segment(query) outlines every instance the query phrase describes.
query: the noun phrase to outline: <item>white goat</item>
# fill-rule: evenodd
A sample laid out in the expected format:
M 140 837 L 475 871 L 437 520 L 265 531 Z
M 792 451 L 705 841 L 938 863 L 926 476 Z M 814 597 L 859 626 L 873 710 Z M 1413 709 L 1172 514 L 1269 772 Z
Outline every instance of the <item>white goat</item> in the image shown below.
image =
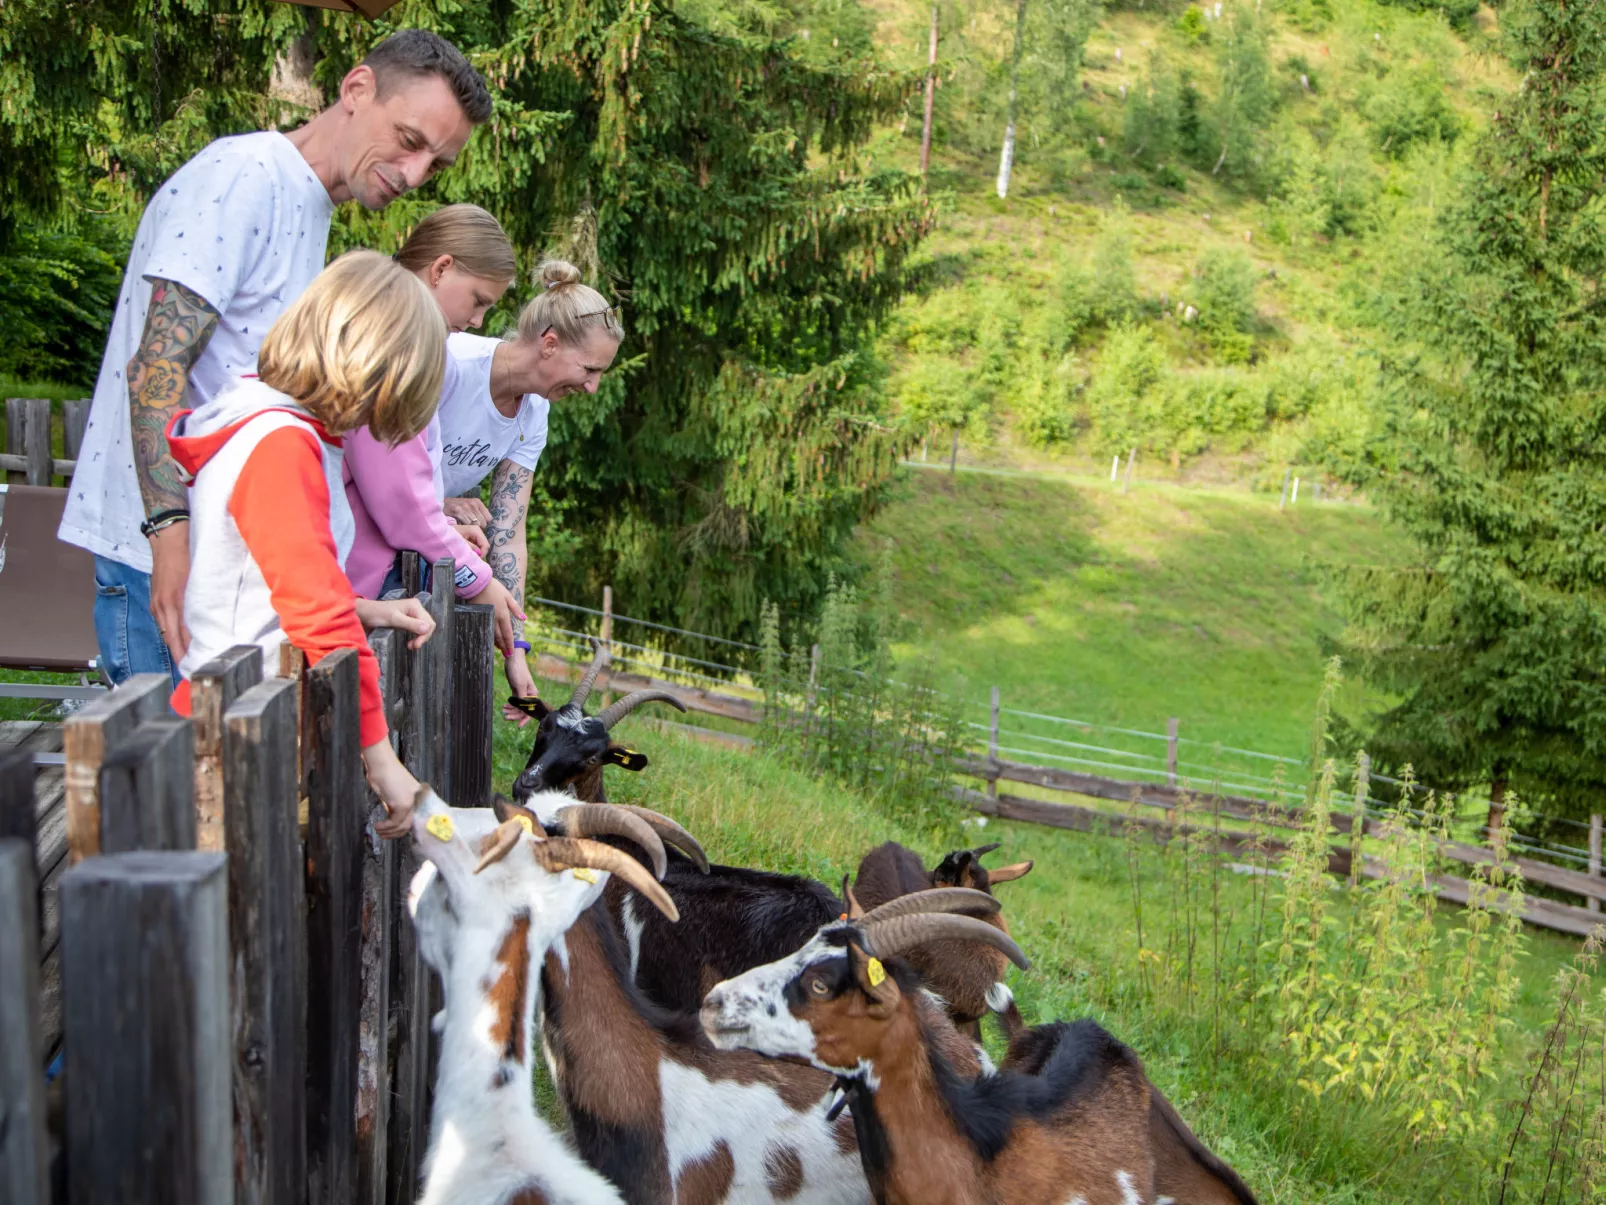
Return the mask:
M 613 847 L 578 837 L 551 837 L 513 820 L 500 824 L 488 809 L 452 809 L 426 788 L 420 792 L 413 819 L 413 835 L 426 862 L 411 883 L 409 906 L 424 958 L 442 977 L 445 1004 L 440 1027 L 440 1055 L 420 1205 L 610 1205 L 622 1201 L 612 1184 L 581 1162 L 535 1113 L 531 1090 L 539 970 L 550 947 L 602 893 L 611 871 L 674 918 L 674 905 L 642 865 Z M 645 844 L 656 865 L 663 865 L 663 847 L 640 815 L 567 800 L 569 831 L 612 832 Z

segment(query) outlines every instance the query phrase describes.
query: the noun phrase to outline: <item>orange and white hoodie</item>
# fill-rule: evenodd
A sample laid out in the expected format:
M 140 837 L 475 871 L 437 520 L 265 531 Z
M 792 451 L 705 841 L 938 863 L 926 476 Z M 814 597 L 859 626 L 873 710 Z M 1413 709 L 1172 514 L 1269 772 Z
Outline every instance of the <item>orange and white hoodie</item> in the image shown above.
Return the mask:
M 286 641 L 303 651 L 310 666 L 337 649 L 349 647 L 358 652 L 361 708 L 361 743 L 365 748 L 387 736 L 377 664 L 355 610 L 355 595 L 342 567 L 355 530 L 342 481 L 341 443 L 289 397 L 254 378 L 242 378 L 199 412 L 180 412 L 168 427 L 168 439 L 176 462 L 191 475 L 190 568 L 183 614 L 192 639 L 179 667 L 183 680 L 172 699 L 176 712 L 190 714 L 190 678 L 203 664 L 239 644 L 254 644 L 262 649 L 265 675 L 277 673 L 280 645 Z

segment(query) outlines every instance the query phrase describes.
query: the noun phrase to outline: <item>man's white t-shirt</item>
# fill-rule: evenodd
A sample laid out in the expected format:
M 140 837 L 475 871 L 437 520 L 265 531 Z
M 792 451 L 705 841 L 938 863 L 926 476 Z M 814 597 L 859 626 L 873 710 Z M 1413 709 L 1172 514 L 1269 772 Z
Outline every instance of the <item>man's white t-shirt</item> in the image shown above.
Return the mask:
M 329 194 L 295 146 L 282 133 L 260 132 L 218 139 L 189 161 L 151 197 L 135 235 L 94 394 L 87 427 L 58 535 L 62 540 L 147 573 L 152 565 L 149 543 L 138 531 L 145 514 L 133 460 L 126 367 L 139 348 L 154 278 L 175 281 L 203 297 L 220 315 L 204 353 L 190 370 L 183 405 L 199 412 L 227 385 L 254 370 L 258 349 L 269 327 L 322 270 L 333 207 Z
M 501 340 L 461 332 L 449 335 L 448 348 L 456 372 L 448 372 L 438 412 L 441 440 L 441 469 L 446 496 L 459 496 L 473 490 L 504 458 L 534 472 L 547 440 L 548 400 L 534 393 L 523 395 L 518 413 L 512 418 L 503 417 L 492 401 L 490 382 L 493 354 Z

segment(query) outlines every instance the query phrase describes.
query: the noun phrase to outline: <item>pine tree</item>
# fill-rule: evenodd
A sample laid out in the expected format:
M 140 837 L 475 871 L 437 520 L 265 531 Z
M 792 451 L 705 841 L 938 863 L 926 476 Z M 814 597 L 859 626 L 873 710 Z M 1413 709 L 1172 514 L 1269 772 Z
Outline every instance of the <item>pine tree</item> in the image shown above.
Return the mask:
M 1399 293 L 1398 353 L 1384 360 L 1390 440 L 1402 466 L 1385 484 L 1385 503 L 1415 538 L 1418 554 L 1406 568 L 1348 574 L 1349 649 L 1372 682 L 1401 700 L 1379 720 L 1372 746 L 1396 765 L 1410 761 L 1426 781 L 1451 785 L 1489 783 L 1494 821 L 1508 786 L 1545 811 L 1598 811 L 1606 770 L 1606 364 L 1602 356 L 1606 235 L 1598 210 L 1606 183 L 1605 4 L 1600 0 L 1533 3 L 1507 18 L 1520 86 L 1496 114 L 1423 256 Z

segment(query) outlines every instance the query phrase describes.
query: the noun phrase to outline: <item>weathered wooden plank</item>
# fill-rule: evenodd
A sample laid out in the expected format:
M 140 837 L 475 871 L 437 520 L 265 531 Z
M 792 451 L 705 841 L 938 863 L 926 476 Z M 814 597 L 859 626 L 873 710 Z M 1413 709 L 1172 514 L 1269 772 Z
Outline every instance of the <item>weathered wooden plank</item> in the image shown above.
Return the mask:
M 44 1051 L 38 1006 L 37 889 L 33 847 L 25 841 L 9 837 L 0 840 L 0 1033 L 6 1036 L 0 1043 L 0 1203 L 7 1205 L 48 1205 L 50 1198 L 44 1083 Z
M 76 462 L 80 454 L 93 399 L 84 398 L 67 400 L 62 403 L 63 426 L 63 447 L 65 458 L 69 461 Z
M 264 1205 L 299 1200 L 305 1189 L 306 960 L 304 921 L 304 872 L 297 821 L 295 746 L 299 685 L 275 677 L 249 688 L 223 716 L 223 822 L 229 860 L 228 909 L 234 1027 L 235 1190 L 238 1202 Z
M 452 678 L 455 648 L 455 596 L 453 582 L 454 565 L 450 558 L 443 558 L 433 565 L 431 589 L 427 598 L 421 598 L 438 625 L 430 639 L 418 652 L 421 661 L 423 690 L 422 699 L 414 694 L 422 713 L 422 732 L 427 749 L 421 770 L 414 770 L 420 780 L 444 790 L 451 782 L 453 682 Z
M 341 649 L 325 658 L 307 674 L 307 725 L 302 737 L 308 800 L 306 853 L 307 1001 L 307 1200 L 310 1205 L 348 1205 L 357 1187 L 357 1091 L 362 959 L 360 940 L 367 801 L 360 755 L 357 653 Z
M 8 483 L 41 486 L 51 486 L 52 464 L 50 441 L 50 404 L 48 399 L 8 398 L 6 402 L 8 466 L 13 469 L 8 475 Z M 16 457 L 21 457 L 21 468 L 16 467 Z
M 196 817 L 196 848 L 207 850 L 224 850 L 223 776 L 224 714 L 244 692 L 263 679 L 262 649 L 255 645 L 239 645 L 201 666 L 191 678 L 191 716 L 195 736 L 194 786 Z
M 66 1010 L 68 1188 L 71 1205 L 171 1205 L 177 1201 L 229 1205 L 233 1200 L 233 1144 L 230 1139 L 230 1069 L 225 856 L 217 852 L 140 852 L 94 857 L 64 875 L 62 965 Z
M 34 893 L 33 915 L 34 921 L 33 940 L 43 940 L 42 918 L 43 910 L 42 888 L 37 867 L 37 852 L 39 844 L 39 820 L 35 799 L 35 774 L 31 752 L 26 749 L 8 749 L 0 753 L 0 841 L 13 840 L 21 842 L 30 852 L 30 880 Z
M 195 839 L 193 728 L 189 722 L 174 716 L 148 720 L 108 752 L 100 770 L 101 827 L 100 844 L 103 853 L 117 853 L 138 850 L 193 850 Z
M 72 864 L 101 851 L 99 779 L 101 765 L 108 751 L 131 734 L 143 721 L 170 713 L 167 702 L 171 689 L 171 678 L 163 674 L 136 675 L 111 692 L 66 718 L 63 725 L 63 738 L 69 857 Z
M 459 604 L 455 610 L 453 638 L 450 781 L 443 796 L 457 807 L 488 806 L 491 799 L 493 744 L 495 655 L 493 609 L 487 606 Z
M 399 843 L 369 841 L 363 849 L 360 916 L 361 934 L 361 994 L 358 1008 L 359 1038 L 355 1117 L 358 1205 L 386 1205 L 388 1185 L 387 1167 L 391 1085 L 389 1036 L 395 912 L 392 903 L 397 893 Z M 398 738 L 394 708 L 400 694 L 396 632 L 382 629 L 371 634 L 370 643 L 379 666 L 381 691 L 390 722 L 392 742 Z M 365 790 L 360 795 L 370 812 L 378 805 L 377 797 Z

